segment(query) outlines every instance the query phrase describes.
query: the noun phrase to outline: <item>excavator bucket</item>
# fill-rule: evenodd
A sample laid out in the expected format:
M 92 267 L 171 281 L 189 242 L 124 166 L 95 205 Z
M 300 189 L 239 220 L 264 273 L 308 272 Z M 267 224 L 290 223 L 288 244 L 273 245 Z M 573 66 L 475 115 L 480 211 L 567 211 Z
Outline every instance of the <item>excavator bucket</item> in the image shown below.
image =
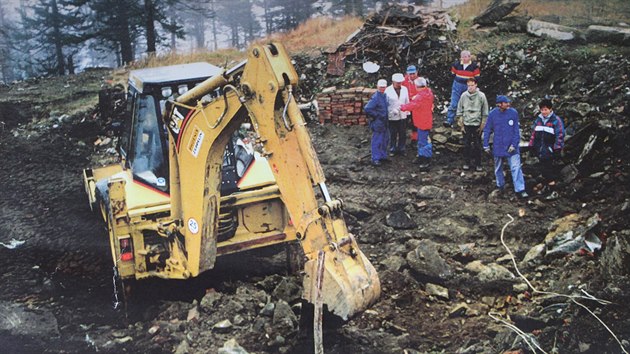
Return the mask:
M 304 270 L 305 274 L 303 283 L 304 289 L 304 298 L 317 306 L 322 303 L 327 304 L 329 311 L 346 320 L 356 313 L 364 310 L 378 299 L 381 291 L 380 282 L 376 270 L 358 247 L 351 246 L 348 251 L 341 248 L 323 250 L 318 252 L 317 257 L 306 262 Z

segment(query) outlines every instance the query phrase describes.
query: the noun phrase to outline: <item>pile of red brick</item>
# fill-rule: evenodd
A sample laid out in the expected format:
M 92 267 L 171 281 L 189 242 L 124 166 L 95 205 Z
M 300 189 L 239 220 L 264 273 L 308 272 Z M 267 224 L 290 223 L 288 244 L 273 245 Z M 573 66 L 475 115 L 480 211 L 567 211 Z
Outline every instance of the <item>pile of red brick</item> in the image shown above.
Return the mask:
M 360 87 L 337 90 L 335 87 L 326 89 L 316 96 L 319 108 L 319 120 L 320 124 L 329 123 L 344 125 L 367 125 L 368 119 L 363 110 L 363 108 L 375 91 L 375 89 Z

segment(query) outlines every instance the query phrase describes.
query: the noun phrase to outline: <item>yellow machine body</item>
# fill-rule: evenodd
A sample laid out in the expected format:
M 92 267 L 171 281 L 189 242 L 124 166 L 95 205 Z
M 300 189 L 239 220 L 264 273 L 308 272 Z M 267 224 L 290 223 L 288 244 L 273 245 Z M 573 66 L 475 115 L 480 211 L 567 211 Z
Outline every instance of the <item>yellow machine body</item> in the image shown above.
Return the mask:
M 231 69 L 212 76 L 176 97 L 163 102 L 163 151 L 169 161 L 145 172 L 146 164 L 129 160 L 146 161 L 139 153 L 147 145 L 160 150 L 150 133 L 130 132 L 130 140 L 135 141 L 123 155 L 122 165 L 84 170 L 84 181 L 91 206 L 101 209 L 108 226 L 113 259 L 122 277 L 139 279 L 153 276 L 185 280 L 213 268 L 217 256 L 285 242 L 299 242 L 307 259 L 304 269 L 304 299 L 326 303 L 330 311 L 344 318 L 364 309 L 380 297 L 380 283 L 375 269 L 359 248 L 353 235 L 348 232 L 343 216 L 343 203 L 329 196 L 323 172 L 307 131 L 304 119 L 292 95 L 293 88 L 297 86 L 298 77 L 284 48 L 278 43 L 250 47 L 248 60 Z M 226 172 L 232 167 L 236 172 L 232 181 Z M 142 118 L 136 126 L 150 127 Z M 130 111 L 139 112 L 144 108 L 141 104 Z M 250 156 L 242 161 L 239 156 Z

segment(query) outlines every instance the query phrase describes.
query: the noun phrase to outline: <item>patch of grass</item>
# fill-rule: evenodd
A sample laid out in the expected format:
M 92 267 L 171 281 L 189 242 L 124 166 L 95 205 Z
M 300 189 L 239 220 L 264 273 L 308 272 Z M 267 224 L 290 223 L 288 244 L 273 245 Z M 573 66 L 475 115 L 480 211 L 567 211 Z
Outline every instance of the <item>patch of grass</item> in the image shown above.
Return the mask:
M 324 17 L 319 17 L 307 21 L 298 26 L 295 30 L 285 33 L 276 34 L 261 41 L 275 40 L 283 43 L 290 52 L 298 52 L 307 54 L 316 53 L 322 50 L 333 49 L 345 42 L 348 36 L 360 28 L 363 24 L 363 20 L 357 17 L 345 17 L 341 19 L 335 19 Z
M 345 42 L 346 38 L 362 26 L 364 21 L 357 17 L 345 17 L 341 19 L 335 19 L 320 17 L 306 21 L 290 32 L 277 34 L 257 40 L 256 43 L 265 43 L 273 40 L 283 43 L 290 53 L 318 54 L 323 50 L 332 49 Z M 126 78 L 129 70 L 197 62 L 206 62 L 223 67 L 230 67 L 245 59 L 248 53 L 232 48 L 215 51 L 200 50 L 190 53 L 171 52 L 166 54 L 146 57 L 131 64 L 124 68 L 117 70 L 113 73 L 113 83 L 126 83 Z
M 204 50 L 204 49 L 185 54 L 176 52 L 171 52 L 161 55 L 150 56 L 132 63 L 128 68 L 132 70 L 134 69 L 191 63 L 196 62 L 206 62 L 223 67 L 228 67 L 237 63 L 246 58 L 246 52 L 231 48 L 216 51 Z
M 553 17 L 562 25 L 577 27 L 583 27 L 593 24 L 615 25 L 621 22 L 628 22 L 630 19 L 630 7 L 627 0 L 523 0 L 513 13 L 515 15 L 524 15 L 536 18 L 549 18 Z M 467 3 L 454 7 L 453 11 L 455 16 L 462 20 L 470 20 L 483 12 L 492 0 L 470 0 Z

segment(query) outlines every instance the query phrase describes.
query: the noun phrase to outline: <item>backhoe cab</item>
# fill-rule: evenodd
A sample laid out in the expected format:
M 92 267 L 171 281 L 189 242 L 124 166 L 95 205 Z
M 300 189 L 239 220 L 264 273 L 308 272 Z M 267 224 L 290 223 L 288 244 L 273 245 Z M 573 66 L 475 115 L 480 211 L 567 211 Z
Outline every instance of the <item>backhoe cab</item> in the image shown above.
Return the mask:
M 91 207 L 100 209 L 108 228 L 113 260 L 122 279 L 156 277 L 185 280 L 213 268 L 217 256 L 288 242 L 299 242 L 306 256 L 303 297 L 310 302 L 327 304 L 330 311 L 345 319 L 373 303 L 380 295 L 380 283 L 375 269 L 359 248 L 353 235 L 348 232 L 342 213 L 343 203 L 330 197 L 326 187 L 324 175 L 292 92 L 297 83 L 297 75 L 283 47 L 278 44 L 252 46 L 246 61 L 227 71 L 205 64 L 198 64 L 138 70 L 130 73 L 128 96 L 128 111 L 120 141 L 121 164 L 84 170 L 84 180 Z

